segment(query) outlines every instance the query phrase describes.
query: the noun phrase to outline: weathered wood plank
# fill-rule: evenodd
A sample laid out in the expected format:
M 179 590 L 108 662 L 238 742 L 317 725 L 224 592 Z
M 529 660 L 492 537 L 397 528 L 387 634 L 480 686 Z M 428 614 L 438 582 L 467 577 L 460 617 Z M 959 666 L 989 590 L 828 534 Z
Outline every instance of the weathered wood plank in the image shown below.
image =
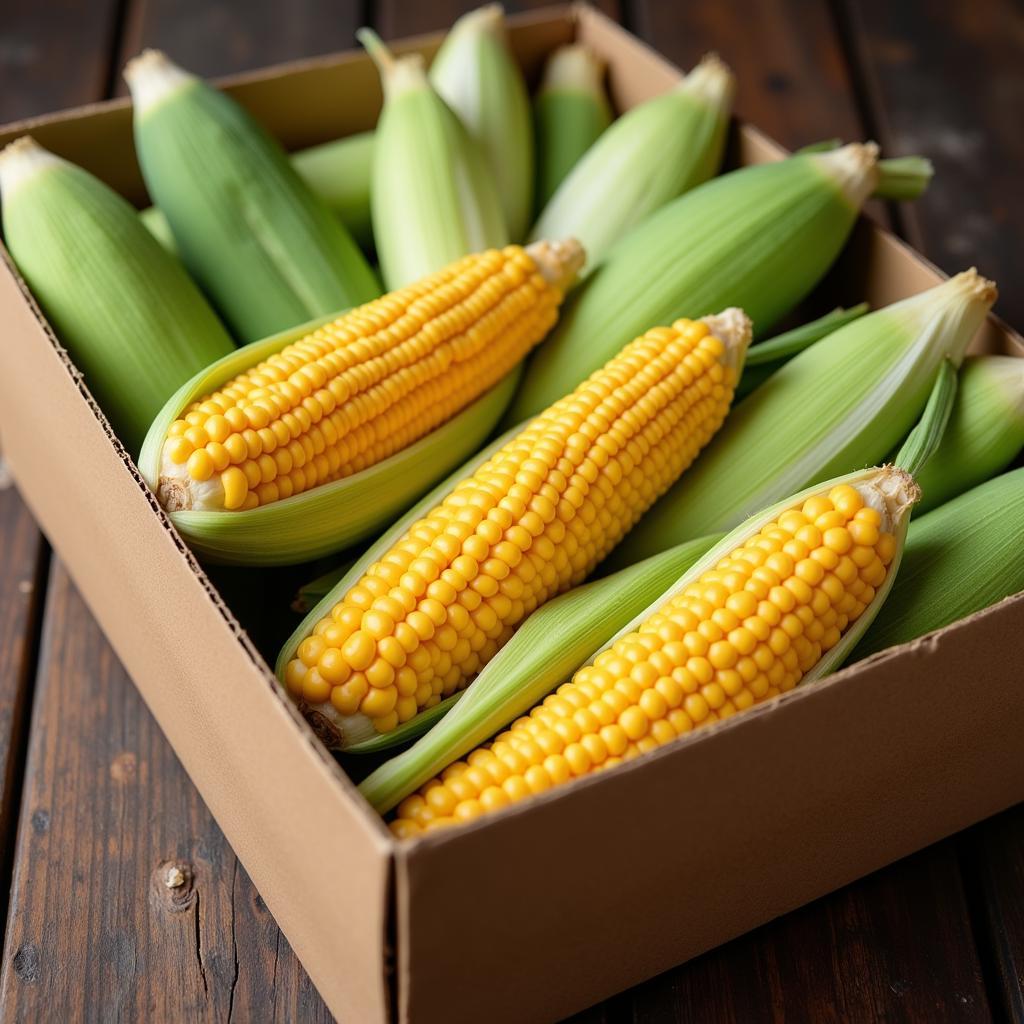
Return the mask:
M 415 0 L 378 0 L 373 6 L 373 24 L 382 37 L 387 39 L 445 30 L 461 15 L 482 5 L 478 0 L 432 0 L 428 4 Z M 503 5 L 507 13 L 511 14 L 552 7 L 550 0 L 504 0 Z M 621 16 L 622 0 L 596 0 L 592 5 L 614 19 Z
M 859 138 L 861 129 L 848 70 L 826 5 L 795 0 L 768 0 L 754 4 L 702 3 L 668 4 L 654 0 L 636 0 L 630 5 L 631 29 L 683 69 L 691 68 L 707 51 L 716 51 L 732 67 L 738 78 L 736 112 L 789 148 L 797 148 L 823 139 L 841 137 L 848 141 Z
M 164 0 L 135 0 L 129 7 L 117 68 L 117 93 L 127 92 L 119 73 L 124 63 L 146 47 L 160 48 L 194 72 L 206 76 L 219 76 L 298 58 L 352 48 L 355 44 L 354 32 L 362 23 L 359 3 L 354 0 L 326 3 L 321 0 L 291 0 L 287 3 L 275 3 L 270 0 L 229 0 L 168 2 Z
M 853 34 L 852 43 L 863 65 L 864 87 L 881 140 L 890 149 L 902 153 L 920 152 L 935 162 L 936 177 L 925 201 L 906 207 L 905 214 L 909 239 L 945 270 L 954 273 L 976 262 L 980 270 L 1005 285 L 997 310 L 1016 327 L 1024 323 L 1024 293 L 1012 286 L 1019 271 L 1019 245 L 1024 232 L 1024 202 L 1021 197 L 1021 170 L 1024 165 L 1024 139 L 1019 126 L 1024 97 L 1024 75 L 1021 71 L 1024 11 L 1014 0 L 991 0 L 970 4 L 932 4 L 919 0 L 897 3 L 873 0 L 855 3 L 843 3 Z
M 943 842 L 738 939 L 633 991 L 634 1024 L 654 1024 L 661 1021 L 790 1022 L 897 1020 L 982 1022 L 990 1019 L 979 963 L 974 953 L 953 844 Z
M 39 674 L 36 687 L 0 997 L 0 1018 L 14 1022 L 48 1020 L 231 1020 L 327 1020 L 331 1018 L 60 564 L 51 572 Z
M 27 714 L 36 649 L 36 630 L 45 584 L 43 576 L 48 552 L 35 524 L 17 492 L 0 455 L 0 876 L 3 886 L 0 902 L 0 921 L 6 908 L 7 886 L 13 852 L 14 830 L 19 805 L 22 768 L 26 738 Z
M 58 110 L 75 103 L 82 103 L 103 97 L 107 85 L 110 40 L 118 6 L 116 0 L 99 0 L 86 4 L 73 0 L 51 0 L 43 10 L 37 0 L 9 0 L 4 4 L 2 34 L 0 38 L 0 124 Z

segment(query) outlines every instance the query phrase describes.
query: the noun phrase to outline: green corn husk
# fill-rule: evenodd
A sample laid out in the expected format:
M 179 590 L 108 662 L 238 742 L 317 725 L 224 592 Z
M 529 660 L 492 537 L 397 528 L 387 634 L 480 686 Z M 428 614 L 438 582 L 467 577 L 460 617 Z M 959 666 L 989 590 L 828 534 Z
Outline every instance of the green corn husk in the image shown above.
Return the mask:
M 297 151 L 290 155 L 291 163 L 302 179 L 341 220 L 356 241 L 365 249 L 371 248 L 373 243 L 370 196 L 372 163 L 375 146 L 375 131 L 364 131 Z
M 142 227 L 132 206 L 88 172 L 46 151 L 28 136 L 11 144 L 0 157 L 0 190 L 3 200 L 3 227 L 8 248 L 16 264 L 123 442 L 135 454 L 151 421 L 173 391 L 206 364 L 235 350 L 229 335 L 186 272 Z
M 291 163 L 300 176 L 339 218 L 362 248 L 368 251 L 373 245 L 370 206 L 370 174 L 375 133 L 368 131 L 355 134 L 298 151 L 290 155 Z M 167 250 L 177 255 L 177 247 L 170 226 L 161 211 L 156 206 L 140 210 L 140 216 L 147 228 Z
M 799 326 L 752 347 L 749 351 L 743 374 L 737 387 L 734 401 L 745 397 L 768 379 L 782 364 L 823 338 L 868 312 L 869 303 L 861 303 L 848 309 L 838 308 L 815 320 Z
M 327 555 L 365 539 L 415 501 L 432 483 L 465 461 L 493 431 L 517 384 L 521 371 L 519 367 L 466 408 L 427 435 L 393 455 L 360 472 L 267 505 L 244 511 L 173 511 L 167 515 L 198 557 L 217 564 L 260 566 L 295 564 Z M 169 426 L 192 401 L 219 388 L 233 377 L 286 347 L 334 317 L 325 317 L 244 347 L 208 367 L 173 394 L 149 428 L 138 464 L 145 481 L 156 491 L 161 474 L 161 454 Z
M 371 300 L 381 292 L 376 277 L 344 226 L 299 177 L 279 145 L 234 100 L 174 65 L 158 51 L 147 51 L 127 65 L 124 73 L 133 94 L 136 149 L 150 195 L 168 220 L 184 262 L 212 298 L 241 341 L 260 339 L 316 317 Z
M 889 599 L 884 617 L 877 620 L 854 650 L 854 660 L 915 639 L 990 606 L 1024 588 L 1024 467 L 991 479 L 912 522 L 908 536 L 903 567 Z
M 534 158 L 530 103 L 521 69 L 508 49 L 502 4 L 492 3 L 463 15 L 452 26 L 431 64 L 429 78 L 436 91 L 460 119 L 483 153 L 495 183 L 510 237 L 514 242 L 523 239 L 529 226 L 533 204 Z
M 546 206 L 558 187 L 612 121 L 613 113 L 603 85 L 604 61 L 582 44 L 572 44 L 558 48 L 547 61 L 542 82 L 534 101 L 534 119 L 536 158 L 535 206 L 538 213 Z
M 957 400 L 942 444 L 918 477 L 923 496 L 918 512 L 928 512 L 1004 470 L 1024 447 L 1024 358 L 1006 356 L 967 357 L 962 366 Z
M 604 579 L 579 586 L 536 609 L 469 686 L 458 703 L 417 744 L 377 769 L 358 788 L 379 813 L 387 812 L 426 781 L 540 701 L 585 662 L 594 649 L 646 607 L 721 538 L 717 536 L 690 541 Z M 389 746 L 398 745 L 388 736 Z
M 732 73 L 715 55 L 709 55 L 673 89 L 626 112 L 604 132 L 561 184 L 531 230 L 530 238 L 555 237 L 578 237 L 588 253 L 588 268 L 593 272 L 616 241 L 666 203 L 712 177 L 721 162 L 735 84 Z M 634 296 L 628 290 L 620 294 L 620 304 L 631 304 Z M 633 337 L 607 350 L 614 353 Z M 651 318 L 643 329 L 663 321 Z M 561 391 L 567 391 L 577 382 L 575 378 Z
M 434 272 L 469 253 L 506 245 L 510 240 L 495 186 L 481 151 L 458 118 L 431 87 L 418 54 L 394 58 L 373 31 L 363 28 L 357 35 L 377 65 L 381 75 L 385 98 L 376 133 L 373 162 L 371 200 L 374 234 L 383 277 L 389 290 L 394 290 Z
M 777 162 L 739 169 L 705 184 L 668 204 L 612 247 L 601 267 L 574 293 L 553 333 L 534 355 L 508 421 L 524 419 L 570 389 L 632 339 L 655 324 L 667 324 L 682 316 L 693 318 L 732 304 L 745 309 L 761 335 L 808 293 L 827 270 L 846 241 L 864 201 L 886 183 L 887 161 L 878 161 L 876 145 L 853 144 L 834 151 L 796 155 Z M 916 180 L 922 189 L 928 178 L 924 167 Z
M 857 319 L 795 357 L 734 408 L 723 427 L 688 472 L 682 485 L 673 486 L 617 548 L 608 563 L 614 569 L 689 538 L 732 527 L 755 509 L 777 500 L 779 496 L 850 469 L 882 459 L 899 443 L 923 408 L 939 367 L 946 358 L 958 365 L 968 344 L 995 299 L 995 286 L 971 270 L 927 291 Z

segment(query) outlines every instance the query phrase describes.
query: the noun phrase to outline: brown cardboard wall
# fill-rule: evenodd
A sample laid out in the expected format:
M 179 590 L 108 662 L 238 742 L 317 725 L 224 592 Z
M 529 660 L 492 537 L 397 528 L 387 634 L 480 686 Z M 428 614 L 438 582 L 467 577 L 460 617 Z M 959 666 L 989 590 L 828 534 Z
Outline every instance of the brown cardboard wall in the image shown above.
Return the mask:
M 389 839 L 328 755 L 320 748 L 249 646 L 240 642 L 238 628 L 157 515 L 147 491 L 115 449 L 13 275 L 0 274 L 0 302 L 5 328 L 0 353 L 0 395 L 5 453 L 29 506 L 58 551 L 124 664 L 295 949 L 335 1012 L 356 1019 L 385 1019 L 387 995 L 383 958 L 390 901 Z M 345 974 L 324 969 L 327 964 L 347 964 Z
M 1024 795 L 1022 668 L 1024 664 L 1024 597 L 1016 597 L 901 654 L 887 654 L 709 728 L 613 772 L 556 790 L 491 821 L 441 834 L 399 852 L 401 1019 L 420 1022 L 553 1020 L 634 984 L 1016 802 Z

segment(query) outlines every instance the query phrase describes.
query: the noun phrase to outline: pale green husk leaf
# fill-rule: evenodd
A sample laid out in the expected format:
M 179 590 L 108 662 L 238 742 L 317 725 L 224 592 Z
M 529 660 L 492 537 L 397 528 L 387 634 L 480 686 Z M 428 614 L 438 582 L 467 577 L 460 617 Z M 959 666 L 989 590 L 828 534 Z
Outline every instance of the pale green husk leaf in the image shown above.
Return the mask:
M 530 233 L 531 239 L 577 237 L 588 254 L 587 273 L 594 272 L 616 241 L 672 199 L 712 177 L 721 161 L 734 86 L 733 74 L 716 58 L 708 58 L 678 85 L 667 92 L 629 110 L 610 125 L 567 176 L 539 216 Z M 646 328 L 663 321 L 650 320 Z M 619 297 L 624 304 L 628 292 Z M 740 305 L 732 302 L 715 306 Z M 616 349 L 632 339 L 627 337 Z
M 906 643 L 985 608 L 1024 588 L 1024 468 L 1018 468 L 987 481 L 914 521 L 910 527 L 901 572 L 893 588 L 884 617 L 877 619 L 854 650 L 855 661 L 898 644 Z
M 3 225 L 7 246 L 17 266 L 125 446 L 135 454 L 153 418 L 176 388 L 207 364 L 235 349 L 227 332 L 179 262 L 166 252 L 141 225 L 133 207 L 90 173 L 47 152 L 28 138 L 9 146 L 0 159 L 3 194 Z
M 376 277 L 345 227 L 299 177 L 280 145 L 231 98 L 177 67 L 161 54 L 150 50 L 129 64 L 125 73 L 133 92 L 136 149 L 150 195 L 169 222 L 183 260 L 242 341 L 256 340 L 335 310 L 369 301 L 381 292 Z
M 486 5 L 459 18 L 450 29 L 432 63 L 428 77 L 436 91 L 462 122 L 483 153 L 496 186 L 510 237 L 514 242 L 524 238 L 531 218 L 534 171 L 533 136 L 529 98 L 521 70 L 508 48 L 501 4 Z
M 431 87 L 417 55 L 394 58 L 375 34 L 365 28 L 357 34 L 380 69 L 385 95 L 384 107 L 377 126 L 373 160 L 371 199 L 374 234 L 383 277 L 389 290 L 395 290 L 444 267 L 466 255 L 507 244 L 509 236 L 496 189 L 481 150 L 460 121 Z
M 821 480 L 885 458 L 906 435 L 924 407 L 941 363 L 947 358 L 957 364 L 994 299 L 994 288 L 971 270 L 939 286 L 854 321 L 799 354 L 735 407 L 720 431 L 683 478 L 649 512 L 612 555 L 612 565 L 627 564 L 687 538 L 733 527 L 752 511 Z

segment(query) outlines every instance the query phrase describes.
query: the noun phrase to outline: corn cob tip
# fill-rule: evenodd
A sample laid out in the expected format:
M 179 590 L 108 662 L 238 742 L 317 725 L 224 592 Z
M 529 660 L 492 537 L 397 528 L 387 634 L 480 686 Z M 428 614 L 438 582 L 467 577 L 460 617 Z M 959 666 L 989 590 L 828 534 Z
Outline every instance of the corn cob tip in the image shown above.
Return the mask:
M 581 243 L 575 237 L 556 241 L 537 241 L 527 246 L 526 250 L 547 282 L 565 292 L 569 288 L 586 262 L 586 254 Z
M 347 716 L 339 713 L 330 702 L 314 707 L 303 701 L 298 701 L 298 708 L 320 741 L 330 750 L 344 750 L 377 737 L 379 734 L 373 724 L 373 720 L 360 712 Z
M 752 339 L 752 321 L 743 310 L 735 307 L 730 307 L 717 314 L 709 315 L 701 318 L 713 335 L 724 343 L 726 350 L 723 363 L 737 372 L 737 376 L 744 362 L 747 349 Z
M 911 474 L 897 466 L 885 465 L 867 479 L 862 480 L 855 485 L 866 505 L 876 509 L 881 517 L 881 529 L 887 532 L 893 532 L 909 511 L 921 498 L 921 489 Z
M 559 47 L 546 63 L 540 91 L 544 92 L 548 91 L 577 90 L 585 92 L 600 92 L 605 69 L 605 62 L 589 48 L 581 44 L 575 43 Z
M 43 168 L 64 163 L 61 159 L 41 146 L 32 136 L 23 136 L 8 144 L 0 153 L 0 191 L 7 200 L 20 184 L 33 177 Z
M 139 113 L 151 108 L 182 86 L 195 80 L 195 76 L 178 66 L 161 50 L 148 48 L 125 64 L 123 76 L 130 90 L 134 106 Z
M 374 63 L 380 75 L 383 90 L 386 98 L 392 98 L 404 92 L 421 89 L 429 87 L 424 60 L 421 54 L 415 53 L 406 54 L 396 57 L 375 31 L 366 26 L 356 31 L 356 37 Z
M 879 146 L 874 142 L 850 143 L 837 149 L 810 154 L 810 158 L 816 161 L 834 181 L 851 205 L 859 208 L 877 187 L 879 180 L 878 162 L 879 158 Z
M 709 52 L 703 56 L 699 62 L 683 79 L 679 86 L 680 90 L 697 97 L 717 108 L 728 107 L 731 103 L 736 89 L 736 79 L 728 65 L 714 52 Z
M 950 278 L 950 285 L 958 291 L 962 290 L 966 296 L 991 306 L 998 297 L 998 289 L 995 282 L 980 275 L 974 266 Z

